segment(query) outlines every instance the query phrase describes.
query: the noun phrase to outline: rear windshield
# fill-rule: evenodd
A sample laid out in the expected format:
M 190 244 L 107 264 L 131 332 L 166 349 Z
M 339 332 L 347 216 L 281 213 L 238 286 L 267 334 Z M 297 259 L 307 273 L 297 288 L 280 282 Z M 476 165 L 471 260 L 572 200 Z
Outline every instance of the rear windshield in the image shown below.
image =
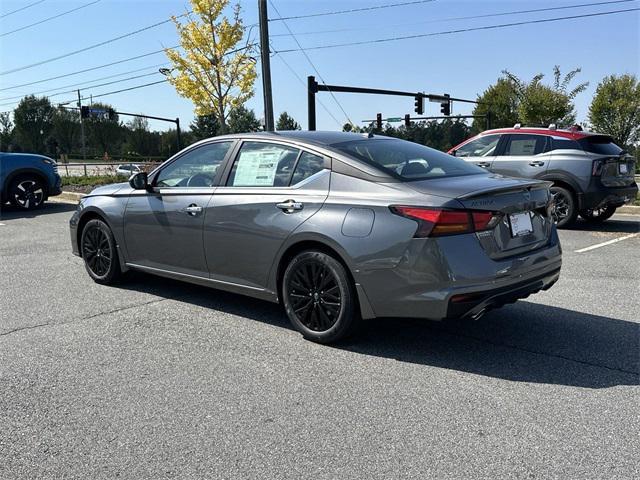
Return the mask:
M 407 181 L 487 173 L 486 170 L 465 161 L 431 148 L 407 141 L 396 139 L 374 139 L 358 140 L 335 144 L 332 147 L 350 156 L 360 160 L 393 176 Z
M 606 155 L 619 156 L 624 150 L 614 143 L 612 137 L 596 135 L 598 136 L 589 136 L 578 140 L 583 149 L 588 152 Z

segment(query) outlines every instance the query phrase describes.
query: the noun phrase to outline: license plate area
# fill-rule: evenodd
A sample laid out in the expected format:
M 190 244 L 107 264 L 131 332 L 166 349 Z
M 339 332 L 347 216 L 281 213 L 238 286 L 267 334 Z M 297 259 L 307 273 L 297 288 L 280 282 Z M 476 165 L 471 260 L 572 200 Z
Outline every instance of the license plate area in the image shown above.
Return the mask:
M 508 216 L 511 235 L 513 238 L 518 237 L 530 234 L 533 232 L 533 228 L 530 213 L 528 212 L 522 212 L 520 213 L 511 214 Z
M 619 173 L 623 175 L 627 175 L 629 172 L 627 163 L 620 163 L 619 166 Z

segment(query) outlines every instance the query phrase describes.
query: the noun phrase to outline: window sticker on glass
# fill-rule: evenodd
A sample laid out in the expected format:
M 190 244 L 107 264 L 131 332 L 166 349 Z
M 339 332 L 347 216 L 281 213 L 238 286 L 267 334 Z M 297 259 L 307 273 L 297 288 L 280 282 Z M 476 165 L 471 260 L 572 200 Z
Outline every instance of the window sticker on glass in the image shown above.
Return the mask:
M 273 186 L 279 159 L 282 153 L 280 150 L 270 151 L 261 150 L 263 151 L 241 151 L 235 174 L 234 185 Z

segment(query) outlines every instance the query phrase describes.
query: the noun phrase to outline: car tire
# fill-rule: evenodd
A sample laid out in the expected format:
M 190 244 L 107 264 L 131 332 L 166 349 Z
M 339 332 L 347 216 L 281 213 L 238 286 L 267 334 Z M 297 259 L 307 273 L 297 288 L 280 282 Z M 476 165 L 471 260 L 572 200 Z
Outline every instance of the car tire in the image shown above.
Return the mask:
M 282 279 L 282 293 L 284 307 L 291 323 L 306 339 L 323 344 L 333 343 L 346 338 L 354 333 L 361 321 L 358 309 L 355 288 L 345 267 L 338 260 L 321 251 L 309 250 L 300 253 L 293 257 L 287 266 Z
M 554 199 L 555 206 L 552 214 L 558 228 L 569 226 L 576 220 L 578 214 L 575 197 L 571 191 L 563 187 L 556 185 L 552 185 L 550 191 Z
M 9 187 L 9 200 L 14 206 L 23 210 L 33 210 L 41 207 L 46 199 L 45 187 L 41 179 L 35 176 L 28 175 L 22 175 L 12 181 Z
M 121 272 L 115 239 L 111 230 L 107 224 L 103 221 L 98 219 L 93 219 L 86 223 L 82 231 L 80 247 L 82 257 L 87 271 L 91 278 L 97 283 L 106 285 L 115 283 L 121 276 Z
M 595 209 L 588 209 L 582 210 L 578 213 L 584 220 L 590 223 L 601 223 L 605 221 L 611 217 L 616 211 L 617 207 L 611 206 L 606 206 L 606 207 Z

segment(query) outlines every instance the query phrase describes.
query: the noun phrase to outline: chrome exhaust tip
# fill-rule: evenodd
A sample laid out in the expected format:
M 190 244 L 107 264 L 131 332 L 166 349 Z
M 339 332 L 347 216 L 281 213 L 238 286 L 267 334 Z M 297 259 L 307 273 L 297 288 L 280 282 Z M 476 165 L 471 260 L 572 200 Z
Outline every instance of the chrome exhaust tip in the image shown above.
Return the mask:
M 483 308 L 483 309 L 469 317 L 473 320 L 478 320 L 482 317 L 483 317 L 486 312 L 487 312 L 487 308 Z

